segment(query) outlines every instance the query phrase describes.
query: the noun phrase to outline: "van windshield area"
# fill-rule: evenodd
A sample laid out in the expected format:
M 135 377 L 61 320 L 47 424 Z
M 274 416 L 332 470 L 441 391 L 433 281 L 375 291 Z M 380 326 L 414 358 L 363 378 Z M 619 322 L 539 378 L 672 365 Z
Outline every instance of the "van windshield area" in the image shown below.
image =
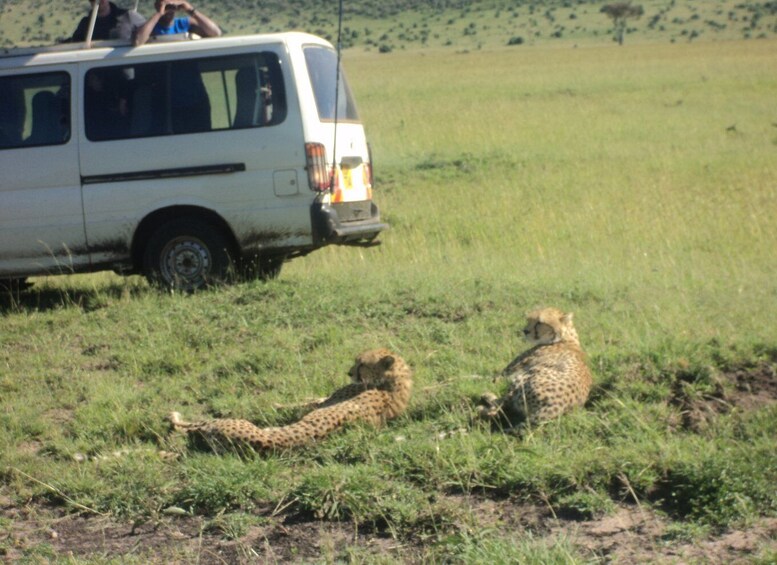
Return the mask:
M 0 78 L 0 149 L 65 144 L 70 138 L 70 78 L 66 72 L 51 72 Z
M 303 49 L 319 115 L 321 121 L 334 121 L 335 119 L 345 121 L 358 122 L 359 118 L 351 91 L 341 67 L 339 75 L 339 89 L 337 85 L 337 55 L 332 49 L 317 45 L 308 45 Z M 336 89 L 338 98 L 335 106 Z
M 286 96 L 279 60 L 274 53 L 254 54 L 178 60 L 151 63 L 93 68 L 87 72 L 85 78 L 84 112 L 87 138 L 92 141 L 101 141 L 272 126 L 281 123 L 286 117 Z

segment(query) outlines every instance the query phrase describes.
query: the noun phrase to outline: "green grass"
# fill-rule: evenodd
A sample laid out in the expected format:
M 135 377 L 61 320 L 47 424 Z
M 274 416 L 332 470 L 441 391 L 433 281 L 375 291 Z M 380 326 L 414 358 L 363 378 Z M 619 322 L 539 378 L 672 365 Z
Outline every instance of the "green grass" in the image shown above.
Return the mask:
M 599 516 L 620 502 L 653 505 L 677 521 L 676 532 L 713 531 L 777 514 L 774 404 L 751 410 L 734 408 L 697 430 L 683 428 L 676 390 L 698 400 L 734 385 L 723 374 L 735 368 L 777 364 L 777 326 L 774 322 L 777 194 L 774 40 L 677 45 L 594 46 L 572 50 L 549 45 L 468 53 L 348 53 L 345 62 L 373 146 L 377 177 L 376 198 L 392 227 L 377 249 L 330 248 L 288 264 L 280 278 L 183 296 L 158 293 L 139 278 L 122 279 L 109 274 L 40 279 L 28 294 L 0 299 L 0 494 L 20 504 L 50 502 L 76 512 L 95 512 L 129 520 L 147 520 L 178 510 L 208 517 L 225 538 L 239 537 L 265 507 L 313 519 L 347 521 L 403 539 L 423 539 L 431 561 L 451 555 L 467 562 L 492 562 L 509 553 L 544 562 L 576 562 L 587 556 L 565 537 L 554 542 L 485 531 L 445 497 L 460 494 L 511 496 L 578 516 Z M 261 456 L 213 455 L 188 451 L 175 463 L 159 458 L 156 449 L 185 449 L 181 441 L 169 438 L 162 416 L 174 408 L 189 416 L 236 416 L 269 425 L 287 421 L 300 413 L 274 407 L 324 395 L 346 382 L 346 372 L 357 352 L 380 345 L 396 350 L 416 368 L 416 391 L 409 411 L 382 431 L 356 426 L 313 447 Z M 472 418 L 479 393 L 503 387 L 490 381 L 522 347 L 517 334 L 525 311 L 542 304 L 572 310 L 598 385 L 587 408 L 518 438 L 501 434 Z M 95 458 L 124 448 L 133 452 L 121 457 Z M 94 458 L 79 464 L 77 453 Z
M 378 53 L 444 49 L 460 51 L 478 50 L 515 44 L 512 48 L 520 50 L 527 46 L 550 44 L 557 46 L 607 45 L 613 43 L 613 23 L 601 10 L 606 0 L 478 0 L 468 2 L 433 2 L 356 0 L 345 3 L 342 44 L 347 48 Z M 777 12 L 768 0 L 743 2 L 739 0 L 640 0 L 645 12 L 641 18 L 628 20 L 625 43 L 680 43 L 772 38 L 777 32 Z M 238 0 L 226 4 L 208 0 L 200 0 L 196 6 L 221 26 L 226 33 L 239 34 L 302 30 L 336 40 L 338 25 L 337 3 L 303 0 L 290 3 L 256 3 L 250 0 Z M 88 10 L 88 3 L 80 0 L 62 0 L 53 14 L 49 3 L 6 0 L 0 4 L 0 46 L 47 44 L 70 36 L 77 22 Z M 143 0 L 138 7 L 140 13 L 148 17 L 153 12 L 153 1 Z M 136 3 L 130 0 L 116 0 L 119 7 L 132 8 Z

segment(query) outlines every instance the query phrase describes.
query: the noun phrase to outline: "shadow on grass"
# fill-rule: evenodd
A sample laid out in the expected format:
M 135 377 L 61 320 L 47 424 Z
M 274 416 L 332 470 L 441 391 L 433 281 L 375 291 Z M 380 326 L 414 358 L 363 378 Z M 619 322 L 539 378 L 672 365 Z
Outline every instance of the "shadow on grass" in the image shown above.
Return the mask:
M 22 288 L 6 288 L 0 289 L 0 315 L 4 315 L 28 312 L 44 312 L 66 308 L 77 308 L 85 312 L 91 312 L 105 307 L 116 300 L 124 300 L 150 292 L 148 288 L 116 283 L 98 288 L 55 288 L 47 286 Z

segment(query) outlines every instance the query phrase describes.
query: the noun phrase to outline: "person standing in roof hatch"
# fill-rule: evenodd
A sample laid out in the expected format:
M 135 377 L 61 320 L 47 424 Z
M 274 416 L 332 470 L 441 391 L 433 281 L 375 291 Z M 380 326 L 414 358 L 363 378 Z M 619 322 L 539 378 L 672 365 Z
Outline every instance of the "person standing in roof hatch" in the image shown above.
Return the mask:
M 89 0 L 92 7 L 98 2 L 97 14 L 91 40 L 126 39 L 130 39 L 135 29 L 145 22 L 144 18 L 135 12 L 123 9 L 108 0 Z M 85 16 L 80 21 L 76 29 L 66 42 L 84 42 L 88 31 L 90 16 Z
M 156 0 L 155 4 L 156 12 L 137 31 L 134 41 L 135 46 L 143 45 L 151 36 L 186 33 L 191 32 L 204 37 L 216 37 L 221 35 L 221 30 L 216 24 L 186 1 L 168 0 Z M 180 10 L 184 11 L 189 15 L 181 17 L 175 17 L 176 12 Z

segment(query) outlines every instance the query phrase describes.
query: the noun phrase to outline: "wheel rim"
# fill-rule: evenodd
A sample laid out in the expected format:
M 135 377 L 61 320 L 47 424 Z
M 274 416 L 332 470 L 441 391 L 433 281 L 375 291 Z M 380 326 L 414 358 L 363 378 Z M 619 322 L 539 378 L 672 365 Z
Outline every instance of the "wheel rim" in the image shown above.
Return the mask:
M 161 274 L 164 280 L 172 286 L 184 289 L 192 289 L 200 287 L 207 282 L 212 266 L 212 259 L 210 251 L 202 241 L 190 236 L 176 238 L 167 243 L 161 254 Z

